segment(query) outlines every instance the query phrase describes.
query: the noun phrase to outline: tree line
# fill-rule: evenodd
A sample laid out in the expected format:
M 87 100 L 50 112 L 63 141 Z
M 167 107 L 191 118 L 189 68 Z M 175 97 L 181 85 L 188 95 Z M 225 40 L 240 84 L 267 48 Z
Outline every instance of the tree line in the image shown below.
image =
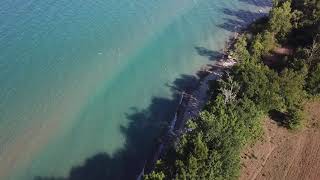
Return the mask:
M 254 143 L 262 134 L 262 119 L 272 111 L 276 111 L 283 114 L 282 124 L 288 128 L 295 129 L 302 127 L 303 123 L 303 103 L 308 97 L 320 95 L 320 0 L 274 0 L 273 5 L 268 17 L 260 19 L 254 23 L 235 41 L 233 51 L 229 54 L 239 62 L 219 81 L 213 82 L 209 91 L 210 99 L 198 118 L 189 120 L 186 125 L 184 134 L 176 138 L 163 157 L 158 162 L 153 172 L 144 176 L 144 180 L 169 180 L 173 179 L 180 180 L 236 179 L 239 175 L 240 169 L 240 153 L 246 145 Z M 277 58 L 277 63 L 266 65 L 265 58 L 273 55 L 276 48 L 289 46 L 292 52 Z

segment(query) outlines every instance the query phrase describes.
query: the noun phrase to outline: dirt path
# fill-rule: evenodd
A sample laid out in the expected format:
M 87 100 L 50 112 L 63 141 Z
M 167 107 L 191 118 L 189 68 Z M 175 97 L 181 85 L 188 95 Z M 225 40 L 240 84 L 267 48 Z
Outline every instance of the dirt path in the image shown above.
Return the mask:
M 247 148 L 243 153 L 242 158 L 242 170 L 240 178 L 242 180 L 260 180 L 264 179 L 273 180 L 316 180 L 320 179 L 320 110 L 320 101 L 314 101 L 306 104 L 307 123 L 307 127 L 303 130 L 299 132 L 291 132 L 284 128 L 279 126 L 273 121 L 267 118 L 264 125 L 264 131 L 265 133 L 264 138 L 252 147 Z

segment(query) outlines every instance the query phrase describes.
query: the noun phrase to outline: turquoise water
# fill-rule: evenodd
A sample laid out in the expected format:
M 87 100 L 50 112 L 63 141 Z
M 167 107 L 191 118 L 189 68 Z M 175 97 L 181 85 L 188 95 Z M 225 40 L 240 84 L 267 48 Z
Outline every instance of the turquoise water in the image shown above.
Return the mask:
M 220 50 L 237 25 L 243 25 L 263 14 L 257 12 L 261 9 L 266 13 L 270 4 L 263 0 L 116 0 L 66 0 L 62 1 L 48 0 L 1 0 L 0 6 L 0 179 L 45 179 L 49 177 L 68 177 L 72 179 L 97 179 L 101 177 L 112 179 L 129 179 L 135 176 L 149 153 L 163 123 L 172 117 L 177 101 L 177 92 L 174 87 L 181 89 L 186 88 L 196 72 L 202 65 L 213 62 L 208 57 L 200 56 L 194 47 L 203 47 L 215 51 Z

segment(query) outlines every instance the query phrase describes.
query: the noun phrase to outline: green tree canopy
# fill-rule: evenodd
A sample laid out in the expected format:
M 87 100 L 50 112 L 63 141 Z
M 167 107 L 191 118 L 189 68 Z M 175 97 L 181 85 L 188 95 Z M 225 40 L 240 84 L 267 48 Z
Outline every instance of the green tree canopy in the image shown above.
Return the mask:
M 320 93 L 320 63 L 319 63 L 310 74 L 308 78 L 307 79 L 307 88 L 308 92 L 314 95 L 319 95 Z
M 282 99 L 280 95 L 280 90 L 279 79 L 276 72 L 272 71 L 267 67 L 263 65 L 259 64 L 243 64 L 239 66 L 236 66 L 233 71 L 233 75 L 236 80 L 239 84 L 241 88 L 240 91 L 240 98 L 247 98 L 251 100 L 261 108 L 264 112 L 268 112 L 272 109 L 282 109 L 283 105 Z
M 250 54 L 247 48 L 247 39 L 245 35 L 241 35 L 238 39 L 236 43 L 235 42 L 235 46 L 234 50 L 235 49 L 233 53 L 234 57 L 240 62 L 248 62 L 250 59 Z
M 286 105 L 287 109 L 291 109 L 295 107 L 295 106 L 299 106 L 302 103 L 305 96 L 304 86 L 305 84 L 305 79 L 307 71 L 304 67 L 303 69 L 299 71 L 295 71 L 290 69 L 286 69 L 281 73 L 280 78 L 280 82 L 281 95 L 284 99 L 285 107 Z
M 269 28 L 268 28 L 270 32 L 272 32 L 279 37 L 280 40 L 283 40 L 286 36 L 291 30 L 292 29 L 292 25 L 291 20 L 293 15 L 292 12 L 291 5 L 291 1 L 286 1 L 283 3 L 276 3 L 278 4 L 282 4 L 275 7 L 271 9 L 270 13 Z

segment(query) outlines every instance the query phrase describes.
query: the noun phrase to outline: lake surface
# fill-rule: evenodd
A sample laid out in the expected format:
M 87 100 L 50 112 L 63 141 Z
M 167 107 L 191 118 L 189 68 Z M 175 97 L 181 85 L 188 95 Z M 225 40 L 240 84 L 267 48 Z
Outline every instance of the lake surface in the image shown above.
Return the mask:
M 0 5 L 0 178 L 5 180 L 52 179 L 66 178 L 73 179 L 130 179 L 136 176 L 149 154 L 160 130 L 173 115 L 178 102 L 178 92 L 192 86 L 196 79 L 194 75 L 201 66 L 213 62 L 220 49 L 224 47 L 225 42 L 238 26 L 243 25 L 262 15 L 259 11 L 268 12 L 270 2 L 262 0 L 83 0 L 1 0 Z

